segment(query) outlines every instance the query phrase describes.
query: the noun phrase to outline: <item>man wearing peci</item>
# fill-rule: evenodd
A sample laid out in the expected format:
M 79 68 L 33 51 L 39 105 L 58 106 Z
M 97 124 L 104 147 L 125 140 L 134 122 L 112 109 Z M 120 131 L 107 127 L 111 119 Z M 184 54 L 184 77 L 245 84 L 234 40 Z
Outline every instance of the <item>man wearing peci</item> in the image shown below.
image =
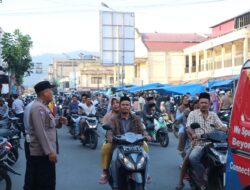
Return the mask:
M 67 118 L 61 117 L 57 122 L 53 113 L 49 110 L 48 105 L 52 100 L 53 96 L 51 88 L 55 87 L 47 81 L 43 81 L 36 84 L 34 88 L 37 94 L 37 98 L 32 105 L 30 113 L 30 117 L 29 121 L 30 127 L 28 130 L 30 137 L 30 143 L 29 147 L 30 153 L 30 162 L 28 166 L 29 178 L 27 186 L 27 190 L 55 190 L 56 182 L 56 176 L 55 165 L 57 161 L 58 145 L 56 128 L 60 128 L 62 125 L 67 123 Z

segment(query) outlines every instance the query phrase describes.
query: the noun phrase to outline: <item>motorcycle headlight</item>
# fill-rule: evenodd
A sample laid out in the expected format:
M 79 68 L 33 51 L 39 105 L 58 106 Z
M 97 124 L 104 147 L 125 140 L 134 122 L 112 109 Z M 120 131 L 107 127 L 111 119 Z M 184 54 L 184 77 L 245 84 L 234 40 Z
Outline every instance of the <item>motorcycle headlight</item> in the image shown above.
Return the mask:
M 145 161 L 145 157 L 142 156 L 140 160 L 137 165 L 137 169 L 141 169 L 144 165 Z
M 162 117 L 160 117 L 159 120 L 160 123 L 163 123 L 164 122 L 164 118 Z
M 97 125 L 88 125 L 90 126 L 88 127 L 93 129 L 97 127 Z
M 124 157 L 123 161 L 125 165 L 128 169 L 135 170 L 135 166 L 134 165 L 130 160 L 125 157 Z
M 227 156 L 226 155 L 221 153 L 213 148 L 211 148 L 211 150 L 214 154 L 215 155 L 217 156 L 222 164 L 226 164 L 227 160 Z
M 119 153 L 118 156 L 119 158 L 124 164 L 128 169 L 135 170 L 135 168 L 134 164 L 121 153 Z

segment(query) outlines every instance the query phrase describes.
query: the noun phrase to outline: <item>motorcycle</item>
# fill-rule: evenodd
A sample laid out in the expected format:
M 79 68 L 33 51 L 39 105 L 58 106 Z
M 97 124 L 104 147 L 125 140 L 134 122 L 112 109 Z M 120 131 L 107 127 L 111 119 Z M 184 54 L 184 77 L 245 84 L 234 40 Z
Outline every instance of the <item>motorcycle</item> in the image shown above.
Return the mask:
M 8 173 L 9 172 L 14 173 L 12 174 L 21 175 L 18 173 L 8 165 L 8 160 L 12 161 L 8 158 L 9 151 L 11 150 L 11 144 L 6 141 L 8 140 L 3 138 L 1 139 L 0 140 L 0 186 L 1 190 L 11 190 L 11 188 L 12 184 L 11 179 Z
M 205 175 L 206 175 L 208 180 L 206 188 L 206 190 L 223 190 L 225 189 L 224 184 L 225 171 L 226 163 L 227 145 L 228 147 L 227 140 L 227 135 L 223 132 L 219 131 L 215 129 L 215 130 L 209 133 L 206 133 L 202 134 L 200 139 L 199 140 L 207 143 L 204 148 L 204 152 L 205 152 L 201 160 L 206 169 L 206 171 Z M 196 174 L 194 170 L 191 165 L 188 170 L 190 180 L 189 182 L 191 187 L 195 190 L 200 190 L 200 188 L 195 179 Z M 191 128 L 194 129 L 200 128 L 200 125 L 196 123 L 192 124 L 191 123 Z
M 105 115 L 107 112 L 107 105 L 103 104 L 97 104 L 96 107 L 96 116 L 99 122 L 100 120 L 101 122 L 101 120 Z
M 232 109 L 230 108 L 231 109 L 223 110 L 222 110 L 218 112 L 218 116 L 221 120 L 222 122 L 228 126 L 229 126 L 231 114 Z
M 151 137 L 152 137 L 152 141 L 150 142 L 159 143 L 163 147 L 167 147 L 169 143 L 169 139 L 167 125 L 164 118 L 164 114 L 156 113 L 155 114 L 150 117 L 152 117 L 154 118 L 153 123 L 147 122 L 149 123 L 145 123 L 146 129 L 146 130 Z
M 20 143 L 20 132 L 16 126 L 19 119 L 17 118 L 9 118 L 9 122 L 8 126 L 4 128 L 0 128 L 0 137 L 4 137 L 5 138 L 11 143 L 12 147 L 8 154 L 8 156 L 12 161 L 13 159 L 14 163 L 11 162 L 8 164 L 12 165 L 17 161 L 19 157 L 19 153 L 18 148 L 21 148 Z
M 117 164 L 118 168 L 118 184 L 119 190 L 145 190 L 146 188 L 147 171 L 146 168 L 148 160 L 147 154 L 141 145 L 145 139 L 141 134 L 137 134 L 129 132 L 122 135 L 118 135 L 113 137 L 113 142 L 116 146 L 117 152 L 118 157 L 117 158 L 119 164 Z M 112 188 L 113 187 L 112 172 L 110 168 L 110 172 L 109 183 Z M 103 125 L 103 130 L 110 130 L 111 126 L 107 125 Z
M 172 124 L 172 130 L 174 135 L 178 140 L 179 134 L 179 126 L 177 121 L 175 120 Z
M 77 123 L 77 120 L 80 116 L 77 114 L 72 114 L 70 117 L 69 129 L 69 133 L 73 136 L 74 139 L 77 139 L 77 134 L 78 136 L 76 129 L 77 125 L 76 127 Z
M 92 149 L 96 149 L 96 148 L 98 144 L 98 138 L 99 136 L 97 132 L 98 122 L 98 121 L 95 115 L 91 114 L 87 115 L 89 116 L 80 116 L 85 119 L 86 123 L 86 128 L 85 126 L 84 134 L 85 138 L 80 140 L 83 146 L 87 145 Z

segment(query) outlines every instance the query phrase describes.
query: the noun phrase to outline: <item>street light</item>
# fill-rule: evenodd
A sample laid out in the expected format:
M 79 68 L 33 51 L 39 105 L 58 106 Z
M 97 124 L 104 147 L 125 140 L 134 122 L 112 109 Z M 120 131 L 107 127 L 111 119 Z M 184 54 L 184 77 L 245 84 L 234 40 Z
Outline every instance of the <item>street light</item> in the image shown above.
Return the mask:
M 101 6 L 102 6 L 109 9 L 113 11 L 115 11 L 115 10 L 111 8 L 106 4 L 103 2 L 101 2 Z
M 73 86 L 76 91 L 76 75 L 75 71 L 74 62 L 73 60 L 68 54 L 64 53 L 63 54 L 67 59 L 69 59 L 72 65 L 72 69 L 73 79 L 74 77 L 73 82 Z

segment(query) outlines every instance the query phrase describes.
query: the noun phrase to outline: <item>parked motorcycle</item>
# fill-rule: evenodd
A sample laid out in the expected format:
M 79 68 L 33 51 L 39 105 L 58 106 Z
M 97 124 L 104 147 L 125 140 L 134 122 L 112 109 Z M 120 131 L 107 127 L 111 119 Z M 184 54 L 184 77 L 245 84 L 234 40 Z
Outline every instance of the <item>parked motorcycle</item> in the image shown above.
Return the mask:
M 20 148 L 20 132 L 17 126 L 17 121 L 20 119 L 16 118 L 9 118 L 9 124 L 3 128 L 0 128 L 0 137 L 4 137 L 5 138 L 11 143 L 12 147 L 9 153 L 8 152 L 8 156 L 12 161 L 13 159 L 14 163 L 10 163 L 8 164 L 12 165 L 17 161 L 19 157 L 19 153 L 18 149 Z
M 167 125 L 164 118 L 164 114 L 156 113 L 155 114 L 151 116 L 151 117 L 155 118 L 153 119 L 153 123 L 147 122 L 149 123 L 144 123 L 146 127 L 146 130 L 151 137 L 152 137 L 152 141 L 150 142 L 161 143 L 159 144 L 163 147 L 167 147 L 169 143 L 169 139 Z
M 113 136 L 113 143 L 115 144 L 118 151 L 117 156 L 118 154 L 117 161 L 120 163 L 116 165 L 120 168 L 118 168 L 118 186 L 119 190 L 146 190 L 146 184 L 147 172 L 146 167 L 148 160 L 147 154 L 141 145 L 145 139 L 141 134 L 137 134 L 129 132 L 123 135 Z M 110 168 L 110 174 L 109 183 L 112 188 L 113 186 L 112 175 L 112 171 Z M 104 125 L 103 128 L 105 130 L 109 130 L 112 128 L 108 125 Z
M 11 160 L 8 157 L 9 152 L 11 149 L 11 145 L 12 144 L 8 143 L 7 139 L 1 138 L 0 141 L 0 189 L 3 190 L 11 190 L 11 188 L 12 184 L 11 179 L 8 173 L 9 172 L 14 173 L 12 174 L 21 175 L 18 173 L 8 165 L 8 160 Z
M 204 133 L 199 140 L 205 142 L 207 142 L 207 144 L 204 148 L 204 155 L 201 160 L 206 169 L 206 173 L 208 181 L 207 184 L 206 190 L 224 190 L 224 180 L 226 163 L 227 145 L 228 147 L 227 140 L 227 135 L 223 132 L 219 131 L 215 129 L 215 130 L 209 133 Z M 194 169 L 190 166 L 188 171 L 189 173 L 190 181 L 190 186 L 195 190 L 200 190 L 200 188 L 195 179 L 196 174 L 195 173 Z M 191 124 L 191 128 L 193 129 L 200 128 L 200 125 L 197 123 L 193 124 Z
M 83 117 L 86 121 L 86 125 L 84 133 L 85 138 L 83 139 L 81 139 L 81 141 L 84 146 L 87 145 L 92 149 L 96 149 L 96 148 L 98 144 L 98 138 L 99 136 L 97 132 L 98 122 L 98 121 L 95 115 L 89 114 L 91 115 L 85 116 L 80 116 Z

